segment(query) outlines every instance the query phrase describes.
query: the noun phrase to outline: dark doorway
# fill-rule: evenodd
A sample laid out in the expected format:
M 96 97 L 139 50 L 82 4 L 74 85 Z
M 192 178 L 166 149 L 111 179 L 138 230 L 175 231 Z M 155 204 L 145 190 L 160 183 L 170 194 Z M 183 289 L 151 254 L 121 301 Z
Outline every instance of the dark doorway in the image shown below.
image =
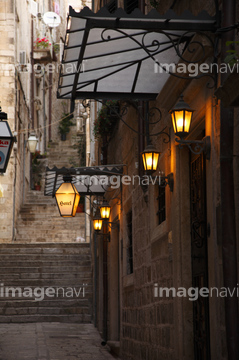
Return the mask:
M 190 164 L 190 182 L 191 226 L 191 248 L 192 270 L 192 287 L 197 288 L 208 287 L 208 267 L 207 244 L 207 225 L 206 202 L 206 184 L 205 163 L 205 159 L 203 155 L 193 155 L 192 153 Z M 210 342 L 209 319 L 209 298 L 198 296 L 197 300 L 193 301 L 193 315 L 194 337 L 194 360 L 210 360 Z

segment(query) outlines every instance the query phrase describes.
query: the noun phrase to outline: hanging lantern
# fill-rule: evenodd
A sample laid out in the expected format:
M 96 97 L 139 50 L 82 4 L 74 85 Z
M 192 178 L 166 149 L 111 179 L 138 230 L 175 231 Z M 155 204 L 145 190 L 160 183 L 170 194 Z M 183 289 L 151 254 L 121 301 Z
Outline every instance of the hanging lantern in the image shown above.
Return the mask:
M 154 172 L 157 168 L 159 156 L 161 154 L 152 146 L 154 145 L 148 145 L 145 150 L 141 153 L 143 161 L 144 166 L 144 170 L 149 174 Z
M 14 140 L 16 143 L 16 138 L 13 136 L 7 121 L 3 121 L 3 120 L 7 120 L 7 114 L 1 111 L 1 106 L 0 108 L 0 173 L 5 173 L 8 164 L 12 149 Z
M 111 209 L 108 203 L 104 202 L 106 203 L 103 203 L 103 204 L 99 206 L 100 210 L 101 218 L 105 219 L 109 219 L 110 215 L 110 211 Z
M 193 112 L 196 110 L 192 110 L 188 104 L 184 102 L 183 97 L 181 94 L 179 102 L 174 106 L 174 108 L 169 111 L 171 114 L 173 126 L 175 134 L 181 138 L 185 137 L 189 133 Z
M 78 205 L 79 204 L 80 196 L 74 184 L 71 183 L 72 179 L 71 176 L 64 176 L 63 178 L 64 182 L 55 193 L 55 196 L 60 214 L 63 217 L 73 217 L 75 216 Z
M 35 153 L 37 145 L 38 140 L 35 134 L 36 133 L 31 133 L 27 141 L 28 145 L 28 150 L 29 148 L 30 153 Z
M 95 231 L 100 231 L 102 228 L 103 220 L 99 217 L 94 217 L 93 220 L 93 226 Z

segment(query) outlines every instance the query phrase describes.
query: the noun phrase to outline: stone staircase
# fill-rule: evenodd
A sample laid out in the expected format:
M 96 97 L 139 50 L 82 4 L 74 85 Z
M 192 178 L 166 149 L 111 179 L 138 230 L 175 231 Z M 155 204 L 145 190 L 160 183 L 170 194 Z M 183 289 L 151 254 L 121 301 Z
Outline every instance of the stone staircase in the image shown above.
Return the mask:
M 78 167 L 79 165 L 79 158 L 78 151 L 76 145 L 79 140 L 76 136 L 74 141 L 73 141 L 71 136 L 70 140 L 55 142 L 49 142 L 49 145 L 47 150 L 48 158 L 48 167 L 51 168 L 55 166 L 59 168 L 64 167 Z
M 92 285 L 91 262 L 90 248 L 89 244 L 18 244 L 14 243 L 12 244 L 0 244 L 0 323 L 41 322 L 45 321 L 50 322 L 72 322 L 87 323 L 91 322 L 92 316 Z M 12 291 L 6 292 L 6 287 L 13 287 L 15 291 L 15 296 L 12 296 Z
M 27 194 L 25 204 L 22 206 L 17 220 L 16 229 L 15 241 L 23 243 L 39 242 L 41 243 L 54 242 L 58 243 L 81 242 L 85 241 L 85 213 L 77 213 L 75 217 L 71 218 L 65 218 L 61 217 L 55 199 L 48 196 L 44 196 L 43 191 L 34 191 L 30 190 Z

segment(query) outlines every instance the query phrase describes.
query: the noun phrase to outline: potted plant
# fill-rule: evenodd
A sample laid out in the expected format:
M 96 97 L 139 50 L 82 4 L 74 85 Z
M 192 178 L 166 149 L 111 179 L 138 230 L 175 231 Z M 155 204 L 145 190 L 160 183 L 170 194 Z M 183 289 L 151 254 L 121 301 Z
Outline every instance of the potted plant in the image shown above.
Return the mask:
M 95 120 L 94 127 L 93 131 L 96 138 L 101 138 L 106 137 L 111 135 L 112 133 L 118 117 L 117 118 L 117 114 L 119 111 L 119 105 L 118 101 L 114 100 L 107 100 L 105 104 L 104 103 L 98 113 L 97 119 Z
M 71 126 L 74 125 L 72 121 L 71 122 L 72 115 L 69 114 L 64 112 L 63 115 L 63 117 L 59 124 L 59 132 L 61 136 L 61 140 L 64 141 L 66 140 L 66 135 L 69 133 L 70 129 Z
M 51 44 L 47 38 L 46 37 L 42 38 L 40 38 L 38 37 L 34 42 L 34 49 L 48 49 L 51 45 Z
M 42 174 L 44 170 L 44 165 L 42 161 L 40 161 L 40 159 L 44 159 L 46 157 L 45 155 L 41 155 L 39 151 L 35 151 L 34 155 L 33 153 L 32 156 L 32 181 L 34 185 L 34 189 L 38 191 L 42 190 L 41 189 L 41 182 Z

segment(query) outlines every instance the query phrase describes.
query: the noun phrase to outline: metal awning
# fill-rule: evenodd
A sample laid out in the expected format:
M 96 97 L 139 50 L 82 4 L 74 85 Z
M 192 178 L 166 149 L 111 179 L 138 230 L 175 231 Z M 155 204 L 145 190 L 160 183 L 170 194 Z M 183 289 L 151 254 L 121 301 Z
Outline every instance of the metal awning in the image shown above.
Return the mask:
M 86 7 L 81 12 L 77 13 L 70 6 L 66 40 L 60 74 L 58 89 L 58 98 L 75 100 L 84 98 L 99 99 L 117 99 L 130 97 L 136 99 L 154 99 L 163 87 L 170 74 L 163 71 L 155 75 L 155 64 L 173 63 L 177 64 L 180 58 L 177 49 L 182 52 L 185 47 L 192 37 L 192 33 L 196 31 L 206 31 L 215 32 L 217 28 L 216 17 L 211 17 L 205 10 L 197 16 L 192 15 L 189 11 L 185 11 L 182 15 L 178 16 L 170 9 L 163 17 L 154 9 L 148 15 L 144 15 L 137 9 L 130 14 L 121 9 L 112 14 L 104 7 L 96 14 Z
M 71 175 L 72 179 L 72 183 L 76 186 L 78 192 L 82 195 L 103 195 L 110 186 L 110 176 L 121 176 L 123 173 L 123 169 L 125 165 L 104 165 L 102 166 L 83 167 L 73 168 L 66 168 L 64 167 L 60 169 L 56 167 L 51 168 L 46 167 L 45 184 L 44 195 L 54 197 L 55 193 L 60 186 L 64 181 L 63 179 L 64 175 Z

